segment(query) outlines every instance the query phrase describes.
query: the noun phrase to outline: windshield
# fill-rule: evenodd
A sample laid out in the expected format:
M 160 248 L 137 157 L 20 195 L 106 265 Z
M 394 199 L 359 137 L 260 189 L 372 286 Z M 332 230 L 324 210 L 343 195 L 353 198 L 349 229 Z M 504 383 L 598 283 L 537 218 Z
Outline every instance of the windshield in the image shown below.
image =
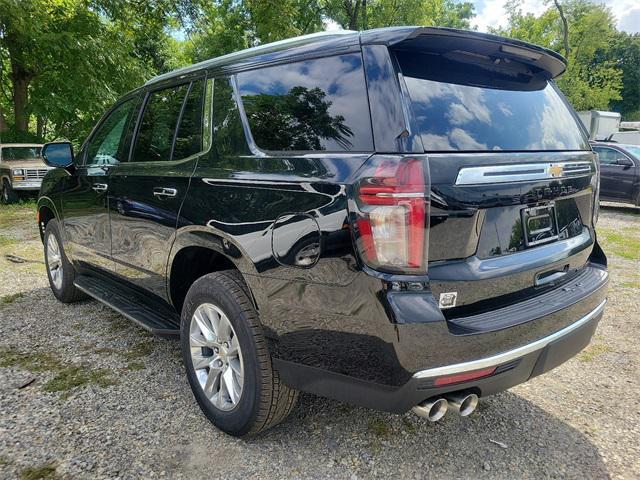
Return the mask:
M 589 150 L 588 144 L 574 116 L 553 84 L 545 82 L 540 89 L 528 90 L 505 88 L 501 85 L 481 86 L 462 84 L 458 76 L 456 83 L 441 81 L 447 74 L 439 71 L 438 81 L 432 80 L 427 69 L 413 65 L 407 68 L 402 66 L 415 120 L 426 151 L 541 151 L 564 150 Z
M 11 161 L 22 160 L 37 159 L 41 158 L 41 147 L 2 147 L 2 161 Z
M 640 159 L 640 146 L 633 146 L 627 145 L 623 147 L 626 150 L 631 154 L 637 158 Z

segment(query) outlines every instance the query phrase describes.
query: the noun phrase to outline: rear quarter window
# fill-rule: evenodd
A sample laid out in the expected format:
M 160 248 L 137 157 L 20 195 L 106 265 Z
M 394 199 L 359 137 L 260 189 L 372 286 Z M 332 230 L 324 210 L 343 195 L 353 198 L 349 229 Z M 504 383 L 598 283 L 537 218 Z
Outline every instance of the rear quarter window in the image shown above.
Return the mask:
M 369 151 L 373 149 L 370 118 L 361 54 L 346 54 L 337 56 L 303 61 L 240 73 L 237 77 L 243 105 L 254 141 L 259 148 L 268 151 Z
M 534 90 L 524 90 L 497 88 L 491 85 L 463 84 L 460 80 L 460 74 L 455 75 L 456 82 L 441 81 L 447 76 L 442 71 L 437 72 L 438 81 L 434 80 L 428 67 L 429 57 L 417 54 L 409 58 L 403 55 L 400 62 L 409 94 L 415 121 L 426 151 L 526 151 L 589 150 L 588 143 L 564 99 L 553 84 L 544 81 L 542 88 Z

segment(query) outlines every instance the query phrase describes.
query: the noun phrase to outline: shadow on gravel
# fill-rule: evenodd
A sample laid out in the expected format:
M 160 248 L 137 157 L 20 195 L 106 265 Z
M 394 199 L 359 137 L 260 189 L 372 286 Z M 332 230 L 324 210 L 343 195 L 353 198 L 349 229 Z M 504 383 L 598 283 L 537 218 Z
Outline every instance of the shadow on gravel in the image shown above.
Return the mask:
M 342 457 L 355 453 L 361 456 L 363 465 L 385 465 L 392 470 L 402 468 L 403 475 L 450 474 L 457 478 L 471 478 L 481 475 L 512 478 L 571 477 L 602 478 L 610 476 L 598 451 L 587 436 L 553 415 L 514 393 L 506 392 L 482 400 L 477 412 L 469 418 L 462 418 L 450 413 L 439 423 L 430 423 L 411 414 L 397 416 L 354 407 L 309 395 L 303 395 L 297 408 L 285 423 L 251 442 L 257 446 L 267 446 L 271 444 L 289 444 L 292 452 L 307 459 L 324 458 L 340 466 Z M 557 408 L 571 408 L 568 404 Z
M 632 205 L 628 204 L 616 204 L 613 203 L 609 204 L 601 204 L 600 206 L 603 210 L 620 213 L 634 215 L 640 215 L 640 207 L 636 207 Z

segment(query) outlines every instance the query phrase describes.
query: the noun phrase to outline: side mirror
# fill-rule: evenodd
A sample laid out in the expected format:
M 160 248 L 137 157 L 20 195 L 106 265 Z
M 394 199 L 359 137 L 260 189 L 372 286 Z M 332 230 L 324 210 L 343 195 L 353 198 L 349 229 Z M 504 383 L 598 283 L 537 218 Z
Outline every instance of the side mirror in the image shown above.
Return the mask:
M 619 165 L 626 166 L 626 167 L 633 166 L 634 164 L 629 158 L 625 157 L 619 157 L 616 159 L 616 163 Z
M 45 144 L 42 150 L 42 156 L 45 162 L 48 166 L 62 168 L 67 168 L 73 165 L 74 157 L 73 148 L 70 142 L 53 142 Z

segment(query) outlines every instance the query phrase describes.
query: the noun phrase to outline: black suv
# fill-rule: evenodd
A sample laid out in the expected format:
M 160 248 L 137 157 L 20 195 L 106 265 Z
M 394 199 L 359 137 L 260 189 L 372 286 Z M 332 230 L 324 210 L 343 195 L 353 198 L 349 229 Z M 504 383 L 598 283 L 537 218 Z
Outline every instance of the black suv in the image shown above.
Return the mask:
M 600 186 L 600 200 L 629 203 L 640 207 L 640 146 L 602 142 L 592 142 L 592 148 L 598 155 L 601 179 Z
M 414 412 L 436 421 L 450 408 L 465 416 L 473 411 L 480 396 L 492 395 L 556 367 L 587 345 L 603 312 L 608 278 L 605 257 L 595 238 L 599 173 L 591 148 L 575 114 L 551 79 L 565 71 L 564 58 L 543 48 L 487 34 L 440 28 L 403 27 L 369 31 L 318 34 L 266 45 L 207 61 L 158 77 L 123 97 L 101 120 L 74 158 L 70 144 L 48 144 L 43 151 L 49 165 L 60 167 L 46 175 L 38 203 L 38 220 L 44 243 L 51 289 L 63 303 L 91 295 L 155 334 L 180 337 L 187 376 L 200 407 L 215 425 L 233 435 L 250 436 L 283 420 L 293 407 L 299 390 L 390 412 Z

